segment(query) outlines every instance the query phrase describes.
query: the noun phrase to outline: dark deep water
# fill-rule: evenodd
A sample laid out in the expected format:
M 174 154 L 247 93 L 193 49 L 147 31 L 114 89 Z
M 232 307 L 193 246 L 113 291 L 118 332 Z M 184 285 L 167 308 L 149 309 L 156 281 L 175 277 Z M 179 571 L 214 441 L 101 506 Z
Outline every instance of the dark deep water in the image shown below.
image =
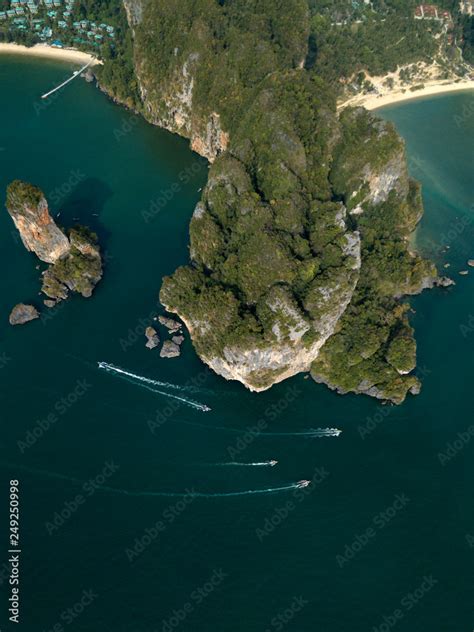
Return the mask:
M 28 632 L 171 632 L 247 632 L 289 630 L 304 632 L 472 631 L 474 624 L 474 541 L 472 395 L 474 321 L 473 272 L 465 278 L 457 274 L 474 255 L 473 116 L 471 92 L 386 108 L 382 114 L 394 121 L 407 141 L 411 172 L 423 182 L 426 214 L 418 235 L 419 244 L 443 266 L 448 261 L 456 288 L 427 292 L 413 301 L 424 391 L 400 407 L 384 407 L 364 397 L 340 397 L 300 376 L 257 396 L 221 379 L 203 367 L 186 339 L 182 359 L 163 360 L 145 348 L 141 327 L 158 311 L 157 297 L 161 278 L 186 261 L 188 221 L 207 175 L 207 163 L 191 153 L 186 142 L 145 124 L 111 103 L 92 86 L 77 80 L 42 110 L 38 95 L 70 73 L 67 65 L 44 61 L 1 57 L 0 192 L 16 177 L 35 182 L 48 194 L 65 225 L 76 216 L 99 232 L 107 254 L 106 276 L 91 300 L 72 300 L 46 318 L 16 329 L 8 325 L 8 312 L 19 301 L 40 303 L 37 262 L 18 242 L 6 210 L 0 213 L 1 292 L 0 367 L 1 442 L 0 447 L 0 626 L 3 631 L 18 629 Z M 19 479 L 21 503 L 21 625 L 8 623 L 8 499 L 10 479 Z M 98 369 L 97 361 L 111 362 L 138 375 L 187 388 L 180 390 L 162 386 L 159 390 L 211 406 L 207 414 Z M 315 480 L 306 493 L 291 488 L 277 493 L 225 497 L 226 493 L 285 487 L 303 478 Z M 339 438 L 314 438 L 300 433 L 328 426 L 344 430 Z M 279 459 L 277 468 L 222 466 L 232 461 L 251 463 Z M 190 498 L 189 490 L 222 496 Z

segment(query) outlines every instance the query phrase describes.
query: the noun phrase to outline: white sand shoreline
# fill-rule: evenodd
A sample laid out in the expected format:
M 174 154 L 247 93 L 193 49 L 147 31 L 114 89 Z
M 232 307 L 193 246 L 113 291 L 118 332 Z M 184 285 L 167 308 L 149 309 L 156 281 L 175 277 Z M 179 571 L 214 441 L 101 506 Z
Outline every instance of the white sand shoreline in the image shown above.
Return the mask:
M 84 65 L 90 62 L 98 64 L 103 63 L 91 54 L 69 48 L 57 48 L 44 44 L 38 44 L 32 47 L 28 47 L 13 43 L 0 43 L 0 54 L 3 53 L 34 56 L 60 60 L 76 63 L 80 65 Z
M 474 80 L 461 80 L 461 81 L 426 82 L 423 88 L 411 91 L 408 87 L 405 91 L 397 90 L 383 94 L 375 95 L 358 95 L 338 105 L 338 110 L 348 106 L 362 106 L 369 110 L 373 110 L 400 102 L 429 97 L 437 95 L 461 91 L 465 91 L 474 90 Z

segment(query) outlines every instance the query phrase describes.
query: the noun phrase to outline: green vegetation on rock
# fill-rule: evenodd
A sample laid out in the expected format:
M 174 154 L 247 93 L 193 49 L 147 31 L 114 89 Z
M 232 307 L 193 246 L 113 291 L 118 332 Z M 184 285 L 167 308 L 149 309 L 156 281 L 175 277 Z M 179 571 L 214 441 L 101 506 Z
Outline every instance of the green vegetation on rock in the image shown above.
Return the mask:
M 220 2 L 213 0 L 186 1 L 177 3 L 166 0 L 155 0 L 144 5 L 142 21 L 134 27 L 136 35 L 135 50 L 140 81 L 147 91 L 147 101 L 158 118 L 168 116 L 168 101 L 181 94 L 186 102 L 187 93 L 183 86 L 183 79 L 190 75 L 194 79 L 191 115 L 197 126 L 213 112 L 218 112 L 222 118 L 224 128 L 229 131 L 239 124 L 241 113 L 246 109 L 261 81 L 276 70 L 296 67 L 304 61 L 309 33 L 308 7 L 306 0 L 236 0 Z M 131 0 L 126 1 L 132 8 L 136 3 Z
M 359 70 L 382 74 L 399 64 L 431 60 L 438 46 L 439 25 L 413 20 L 414 3 L 403 0 L 372 3 L 372 8 L 336 0 L 195 0 L 142 2 L 125 0 L 134 32 L 134 63 L 147 119 L 191 139 L 193 148 L 213 161 L 206 187 L 193 215 L 190 230 L 190 263 L 163 280 L 161 302 L 185 320 L 199 356 L 226 379 L 237 379 L 257 391 L 298 372 L 311 370 L 313 378 L 343 392 L 361 392 L 398 403 L 421 388 L 417 378 L 409 374 L 415 367 L 416 345 L 407 315 L 409 308 L 399 298 L 431 286 L 437 272 L 432 264 L 409 250 L 408 238 L 423 214 L 420 187 L 408 177 L 404 144 L 392 126 L 362 109 L 335 109 L 340 86 Z
M 85 297 L 90 297 L 97 283 L 102 277 L 102 262 L 98 244 L 97 235 L 84 226 L 77 226 L 69 231 L 68 235 L 71 245 L 69 253 L 54 264 L 50 266 L 43 276 L 43 292 L 52 299 L 65 299 L 69 290 L 79 293 Z
M 13 208 L 20 209 L 23 207 L 36 207 L 44 197 L 41 189 L 29 183 L 19 180 L 14 180 L 7 188 L 7 200 L 6 204 L 8 208 Z

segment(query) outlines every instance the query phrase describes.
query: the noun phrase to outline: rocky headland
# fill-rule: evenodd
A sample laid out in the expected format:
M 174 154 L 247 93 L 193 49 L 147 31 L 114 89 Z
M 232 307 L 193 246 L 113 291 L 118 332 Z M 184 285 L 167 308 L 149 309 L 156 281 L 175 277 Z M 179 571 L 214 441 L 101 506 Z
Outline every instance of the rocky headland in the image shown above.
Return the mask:
M 400 404 L 409 392 L 418 393 L 421 385 L 416 374 L 416 341 L 408 319 L 409 307 L 401 298 L 435 286 L 449 286 L 450 280 L 440 279 L 434 265 L 409 249 L 409 238 L 423 214 L 420 186 L 408 176 L 404 144 L 393 126 L 362 108 L 337 109 L 336 88 L 312 71 L 309 59 L 310 14 L 307 0 L 289 0 L 284 6 L 269 0 L 256 3 L 181 2 L 179 13 L 168 0 L 123 0 L 133 38 L 135 72 L 141 104 L 139 108 L 147 120 L 189 138 L 193 149 L 211 161 L 208 183 L 195 210 L 190 227 L 190 263 L 163 280 L 160 298 L 168 312 L 177 314 L 188 328 L 195 348 L 202 360 L 226 379 L 238 380 L 253 391 L 262 391 L 300 372 L 310 372 L 314 379 L 342 393 L 354 391 Z

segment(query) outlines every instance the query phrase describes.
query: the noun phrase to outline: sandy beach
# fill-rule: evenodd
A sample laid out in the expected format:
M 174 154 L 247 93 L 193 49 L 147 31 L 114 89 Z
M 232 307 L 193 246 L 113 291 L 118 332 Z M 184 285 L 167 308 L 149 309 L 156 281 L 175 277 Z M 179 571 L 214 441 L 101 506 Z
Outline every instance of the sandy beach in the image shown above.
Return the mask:
M 73 49 L 68 49 L 54 48 L 45 44 L 38 44 L 32 47 L 28 47 L 12 43 L 0 43 L 0 54 L 4 53 L 26 55 L 62 60 L 75 63 L 79 65 L 84 65 L 90 62 L 101 63 L 97 58 L 90 54 Z
M 410 89 L 401 90 L 397 89 L 391 91 L 387 90 L 378 94 L 366 94 L 358 95 L 338 105 L 338 109 L 350 106 L 363 106 L 369 110 L 373 110 L 399 102 L 428 97 L 440 94 L 453 92 L 474 90 L 474 80 L 460 81 L 441 81 L 426 82 L 423 88 L 411 91 Z

